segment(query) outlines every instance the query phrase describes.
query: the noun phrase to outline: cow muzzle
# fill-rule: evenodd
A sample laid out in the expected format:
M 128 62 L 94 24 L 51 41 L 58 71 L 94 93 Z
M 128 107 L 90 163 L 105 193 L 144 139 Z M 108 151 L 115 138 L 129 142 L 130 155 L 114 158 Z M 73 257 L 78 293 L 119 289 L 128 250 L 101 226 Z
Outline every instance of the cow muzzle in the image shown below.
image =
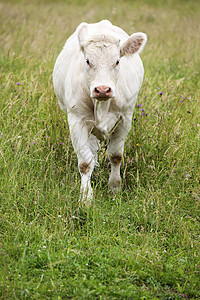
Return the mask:
M 113 92 L 111 87 L 106 86 L 102 85 L 102 86 L 95 87 L 92 93 L 92 96 L 97 99 L 101 101 L 103 101 L 107 100 L 112 97 L 113 97 Z

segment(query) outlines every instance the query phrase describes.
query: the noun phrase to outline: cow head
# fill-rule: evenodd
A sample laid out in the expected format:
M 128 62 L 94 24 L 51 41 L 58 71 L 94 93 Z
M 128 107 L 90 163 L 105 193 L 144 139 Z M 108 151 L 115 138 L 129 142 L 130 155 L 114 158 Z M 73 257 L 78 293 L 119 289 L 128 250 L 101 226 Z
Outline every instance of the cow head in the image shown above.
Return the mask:
M 120 40 L 110 35 L 100 34 L 88 37 L 87 30 L 87 24 L 84 24 L 80 29 L 78 33 L 78 37 L 81 50 L 83 52 L 85 60 L 85 64 L 86 78 L 90 92 L 90 97 L 96 99 L 100 101 L 105 101 L 111 98 L 115 97 L 115 89 L 118 77 L 118 73 L 120 66 L 120 58 L 127 55 L 132 55 L 132 54 L 141 52 L 147 40 L 146 34 L 142 33 L 136 33 L 132 35 L 121 45 Z

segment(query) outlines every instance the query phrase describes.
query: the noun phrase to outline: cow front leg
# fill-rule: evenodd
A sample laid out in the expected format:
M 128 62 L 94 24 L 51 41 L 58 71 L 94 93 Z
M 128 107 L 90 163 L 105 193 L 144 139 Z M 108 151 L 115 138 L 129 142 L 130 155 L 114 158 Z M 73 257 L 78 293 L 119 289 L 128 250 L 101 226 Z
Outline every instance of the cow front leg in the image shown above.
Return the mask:
M 91 186 L 91 177 L 94 167 L 97 162 L 97 152 L 99 144 L 98 140 L 93 135 L 89 135 L 89 129 L 87 125 L 81 120 L 77 117 L 71 114 L 68 117 L 69 126 L 70 130 L 72 143 L 78 159 L 78 166 L 81 177 L 81 189 L 80 187 L 81 200 L 84 202 L 91 203 L 93 196 L 93 190 Z
M 121 152 L 115 153 L 113 151 L 113 153 L 109 155 L 111 164 L 111 172 L 109 180 L 109 185 L 112 191 L 114 192 L 121 188 L 121 184 L 120 167 L 122 160 L 123 155 L 121 150 Z
M 91 186 L 91 176 L 95 165 L 95 161 L 92 157 L 91 160 L 88 162 L 82 162 L 81 163 L 82 159 L 77 161 L 79 161 L 78 164 L 79 170 L 81 177 L 81 186 L 80 191 L 81 197 L 81 201 L 85 203 L 91 204 L 91 202 L 93 198 L 93 190 Z
M 123 152 L 125 140 L 129 131 L 130 130 L 132 117 L 131 116 L 122 117 L 121 121 L 116 127 L 113 133 L 111 134 L 109 143 L 108 148 L 108 156 L 111 163 L 111 172 L 109 180 L 109 185 L 112 191 L 115 192 L 120 189 L 121 185 L 121 183 L 120 168 L 123 157 Z

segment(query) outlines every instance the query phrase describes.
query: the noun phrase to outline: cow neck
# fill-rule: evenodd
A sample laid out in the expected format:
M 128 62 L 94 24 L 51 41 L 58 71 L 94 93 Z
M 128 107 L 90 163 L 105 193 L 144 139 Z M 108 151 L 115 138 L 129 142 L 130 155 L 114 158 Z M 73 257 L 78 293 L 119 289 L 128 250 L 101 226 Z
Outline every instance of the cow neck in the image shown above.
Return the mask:
M 106 101 L 99 101 L 95 99 L 94 108 L 94 112 L 95 122 L 97 126 L 101 127 L 101 124 L 103 124 L 106 116 L 108 114 L 110 106 L 111 99 L 110 99 Z

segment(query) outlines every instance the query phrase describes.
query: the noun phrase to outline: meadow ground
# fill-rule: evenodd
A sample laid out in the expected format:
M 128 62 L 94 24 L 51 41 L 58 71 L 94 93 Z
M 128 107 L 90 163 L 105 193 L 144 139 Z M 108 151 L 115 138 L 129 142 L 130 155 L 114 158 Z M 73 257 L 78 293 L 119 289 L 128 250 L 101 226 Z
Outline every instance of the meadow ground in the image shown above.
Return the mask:
M 1 19 L 0 130 L 0 198 L 1 206 L 0 257 L 1 299 L 189 299 L 200 299 L 199 270 L 200 235 L 199 218 L 200 183 L 200 54 L 200 1 L 130 1 L 91 1 L 71 0 L 61 1 L 0 1 Z M 95 192 L 94 203 L 90 208 L 82 208 L 79 202 L 80 179 L 77 167 L 77 161 L 70 140 L 66 116 L 59 108 L 52 86 L 52 72 L 55 60 L 67 38 L 81 21 L 94 22 L 108 18 L 116 25 L 120 26 L 130 34 L 137 31 L 147 32 L 149 41 L 141 55 L 145 70 L 145 78 L 135 111 L 133 125 L 127 140 L 121 172 L 123 179 L 122 191 L 114 197 L 107 187 L 110 166 L 106 158 L 104 144 L 99 153 L 99 166 L 95 170 L 92 180 Z

